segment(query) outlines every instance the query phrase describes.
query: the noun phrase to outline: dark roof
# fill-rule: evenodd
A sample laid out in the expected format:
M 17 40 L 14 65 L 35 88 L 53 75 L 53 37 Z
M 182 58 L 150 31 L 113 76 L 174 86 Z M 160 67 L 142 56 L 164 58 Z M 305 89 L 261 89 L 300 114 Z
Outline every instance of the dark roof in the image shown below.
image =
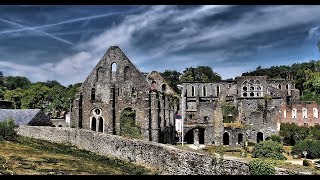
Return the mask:
M 4 121 L 11 117 L 15 120 L 15 125 L 28 125 L 29 122 L 39 113 L 40 109 L 0 109 L 0 121 Z

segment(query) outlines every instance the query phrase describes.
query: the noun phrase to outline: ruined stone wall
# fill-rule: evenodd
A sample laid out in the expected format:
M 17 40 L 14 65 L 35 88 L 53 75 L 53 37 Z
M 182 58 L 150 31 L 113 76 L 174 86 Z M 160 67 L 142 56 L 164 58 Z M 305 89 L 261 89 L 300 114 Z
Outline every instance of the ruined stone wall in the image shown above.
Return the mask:
M 245 141 L 244 137 L 245 139 L 245 134 L 243 130 L 243 129 L 238 128 L 224 127 L 224 132 L 227 132 L 229 135 L 229 145 L 233 146 L 242 145 L 243 145 L 244 139 Z M 239 134 L 242 134 L 242 140 L 239 145 L 238 141 L 239 139 L 239 138 Z
M 265 100 L 262 98 L 257 98 L 255 99 L 238 99 L 239 102 L 241 107 L 244 119 L 242 120 L 245 125 L 246 129 L 245 129 L 248 140 L 252 142 L 257 142 L 257 133 L 259 132 L 263 133 L 263 141 L 267 137 L 273 134 L 277 134 L 278 133 L 277 128 L 278 118 L 281 108 L 282 103 L 282 99 L 269 99 L 267 102 L 267 106 L 265 110 Z
M 248 166 L 246 162 L 239 158 L 231 157 L 225 157 L 223 163 L 218 163 L 214 169 L 214 162 L 212 156 L 204 154 L 178 149 L 172 146 L 151 142 L 139 140 L 133 140 L 119 136 L 95 132 L 87 130 L 73 128 L 33 127 L 22 126 L 18 128 L 18 134 L 29 137 L 46 140 L 53 142 L 64 143 L 69 143 L 81 149 L 84 149 L 105 156 L 111 156 L 117 158 L 144 165 L 158 169 L 161 174 L 166 174 L 181 175 L 192 174 L 196 175 L 199 174 L 203 175 L 210 174 L 231 174 L 235 175 L 240 174 L 249 174 Z
M 160 174 L 185 175 L 209 175 L 214 174 L 237 175 L 248 175 L 250 174 L 247 162 L 240 158 L 224 156 L 223 162 L 219 162 L 219 157 L 215 155 L 215 157 L 205 154 L 179 149 L 172 146 L 158 143 L 139 140 L 133 140 L 123 137 L 81 129 L 71 128 L 64 128 L 25 126 L 20 126 L 17 130 L 18 134 L 23 136 L 50 141 L 53 142 L 70 144 L 82 149 L 86 150 L 105 156 L 113 157 L 154 168 L 158 170 Z M 276 174 L 289 174 L 289 172 L 284 169 L 276 168 Z M 302 172 L 299 174 L 312 174 L 309 172 Z

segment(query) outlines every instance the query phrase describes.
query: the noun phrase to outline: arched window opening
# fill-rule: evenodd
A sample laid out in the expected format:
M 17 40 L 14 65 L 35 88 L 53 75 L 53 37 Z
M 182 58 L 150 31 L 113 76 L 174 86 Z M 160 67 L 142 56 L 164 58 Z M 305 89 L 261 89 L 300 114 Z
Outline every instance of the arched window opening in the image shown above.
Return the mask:
M 96 92 L 95 88 L 92 88 L 91 91 L 91 100 L 93 101 L 96 99 L 95 90 Z
M 166 84 L 162 84 L 161 88 L 163 92 L 165 92 L 167 88 Z
M 280 89 L 283 87 L 279 84 L 278 87 Z
M 207 96 L 207 91 L 206 86 L 203 86 L 203 96 Z
M 262 132 L 258 132 L 257 135 L 257 143 L 261 142 L 262 140 L 263 142 L 263 133 Z
M 243 93 L 243 97 L 247 97 L 247 93 L 245 93 L 247 92 Z
M 247 89 L 246 85 L 245 87 L 244 85 L 243 90 L 246 91 Z
M 229 145 L 229 135 L 226 131 L 223 135 L 223 145 Z
M 238 136 L 238 144 L 241 144 L 243 141 L 243 134 L 239 133 Z
M 116 75 L 117 67 L 116 63 L 112 63 L 111 66 L 111 81 L 115 81 L 116 79 Z
M 220 86 L 217 86 L 217 96 L 219 96 L 220 90 Z
M 254 93 L 252 91 L 250 94 L 250 97 L 254 97 Z
M 124 80 L 126 80 L 130 79 L 131 75 L 131 71 L 129 66 L 126 66 L 124 69 Z
M 102 117 L 99 117 L 99 121 L 98 132 L 103 132 L 104 122 Z
M 96 118 L 94 117 L 92 117 L 91 122 L 91 130 L 96 131 Z
M 317 108 L 313 108 L 313 116 L 314 118 L 318 118 L 318 109 Z
M 254 89 L 253 85 L 252 87 L 251 85 L 250 90 L 253 91 Z
M 302 108 L 302 112 L 303 118 L 308 118 L 307 115 L 307 108 Z
M 195 90 L 194 86 L 191 86 L 192 93 L 191 96 L 195 96 Z
M 289 85 L 288 87 L 288 83 L 286 86 L 286 89 L 288 89 Z
M 297 110 L 296 109 L 292 109 L 292 118 L 296 118 L 297 116 Z

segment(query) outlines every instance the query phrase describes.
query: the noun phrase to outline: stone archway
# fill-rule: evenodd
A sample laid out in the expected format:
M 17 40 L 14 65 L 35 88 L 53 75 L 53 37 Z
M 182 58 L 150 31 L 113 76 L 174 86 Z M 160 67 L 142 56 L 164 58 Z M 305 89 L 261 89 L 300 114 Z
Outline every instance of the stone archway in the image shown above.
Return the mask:
M 223 145 L 229 145 L 229 134 L 226 132 L 224 132 L 223 137 Z
M 186 143 L 189 144 L 194 144 L 196 145 L 201 144 L 205 144 L 205 128 L 201 127 L 196 127 L 194 128 L 193 128 L 186 132 L 185 136 L 184 137 L 184 141 L 188 142 Z
M 262 140 L 263 142 L 263 133 L 262 132 L 258 132 L 257 135 L 257 143 L 261 142 Z

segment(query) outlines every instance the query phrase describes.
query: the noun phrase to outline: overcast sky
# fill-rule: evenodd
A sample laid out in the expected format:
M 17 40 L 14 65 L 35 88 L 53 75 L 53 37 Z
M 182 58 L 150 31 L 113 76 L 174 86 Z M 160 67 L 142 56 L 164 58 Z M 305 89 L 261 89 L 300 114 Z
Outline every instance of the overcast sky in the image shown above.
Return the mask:
M 317 42 L 320 38 L 320 6 L 286 6 L 282 5 L 274 6 L 261 5 L 257 6 L 250 5 L 230 6 L 215 5 L 205 6 L 159 6 L 109 6 L 105 5 L 93 6 L 0 6 L 0 70 L 6 75 L 25 76 L 34 82 L 38 81 L 55 80 L 67 85 L 83 81 L 111 45 L 118 45 L 132 62 L 143 72 L 151 72 L 152 70 L 163 71 L 167 69 L 176 70 L 182 72 L 186 67 L 202 65 L 209 66 L 224 79 L 238 77 L 241 73 L 253 70 L 258 66 L 267 67 L 274 65 L 288 65 L 294 63 L 320 59 L 320 54 L 317 48 Z

